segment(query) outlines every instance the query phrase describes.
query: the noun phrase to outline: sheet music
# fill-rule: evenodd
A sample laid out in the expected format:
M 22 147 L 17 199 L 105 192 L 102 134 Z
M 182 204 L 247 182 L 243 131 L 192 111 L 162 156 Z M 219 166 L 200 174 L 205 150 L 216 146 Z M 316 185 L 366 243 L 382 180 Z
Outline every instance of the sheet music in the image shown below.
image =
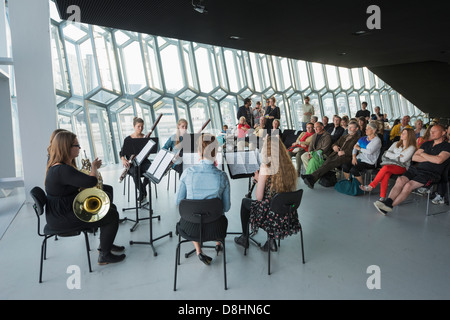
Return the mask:
M 259 153 L 256 149 L 251 151 L 242 151 L 231 153 L 226 153 L 225 155 L 230 173 L 233 176 L 244 174 L 250 174 L 256 172 L 260 167 L 261 162 L 260 161 Z
M 168 168 L 172 161 L 174 155 L 171 153 L 167 152 L 164 156 L 164 157 L 157 169 L 154 175 L 156 179 L 161 180 L 167 168 Z
M 160 163 L 166 154 L 167 152 L 167 150 L 163 149 L 161 149 L 157 154 L 150 167 L 150 168 L 146 171 L 152 175 L 154 175 L 154 174 L 158 167 Z
M 148 155 L 153 146 L 156 144 L 153 140 L 149 140 L 142 150 L 141 151 L 136 157 L 136 160 L 138 164 L 142 163 L 142 162 Z

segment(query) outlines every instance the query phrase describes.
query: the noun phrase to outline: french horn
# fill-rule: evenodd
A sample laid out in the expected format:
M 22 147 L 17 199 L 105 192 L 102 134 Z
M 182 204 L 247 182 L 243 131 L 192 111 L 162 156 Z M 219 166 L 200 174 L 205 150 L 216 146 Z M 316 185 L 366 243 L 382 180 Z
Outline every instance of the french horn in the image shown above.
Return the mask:
M 73 202 L 73 210 L 77 218 L 85 222 L 95 222 L 100 220 L 106 215 L 109 210 L 110 206 L 110 200 L 108 196 L 104 191 L 99 189 L 95 187 L 85 189 L 79 193 L 76 197 Z

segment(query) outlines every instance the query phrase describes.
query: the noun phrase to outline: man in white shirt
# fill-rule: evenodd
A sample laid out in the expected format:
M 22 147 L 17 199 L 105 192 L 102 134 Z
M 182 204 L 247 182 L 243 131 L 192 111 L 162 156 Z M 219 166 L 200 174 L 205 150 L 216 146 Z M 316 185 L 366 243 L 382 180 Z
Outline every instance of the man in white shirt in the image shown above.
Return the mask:
M 314 109 L 313 105 L 309 104 L 310 100 L 309 96 L 306 96 L 305 99 L 305 103 L 306 104 L 302 105 L 303 116 L 302 121 L 302 128 L 305 133 L 306 131 L 306 126 L 308 122 L 311 122 L 311 116 L 314 115 Z

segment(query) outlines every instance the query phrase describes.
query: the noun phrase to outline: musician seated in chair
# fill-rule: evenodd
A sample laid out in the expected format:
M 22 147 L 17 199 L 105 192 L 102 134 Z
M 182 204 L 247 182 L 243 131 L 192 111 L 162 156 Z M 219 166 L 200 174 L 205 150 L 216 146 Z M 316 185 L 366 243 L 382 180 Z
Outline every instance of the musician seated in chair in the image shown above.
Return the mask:
M 52 132 L 50 140 L 49 145 L 47 148 L 47 161 L 49 160 L 50 156 L 50 151 L 51 145 L 56 134 L 60 132 L 65 131 L 67 132 L 68 130 L 60 128 L 58 129 L 57 129 Z M 110 199 L 111 202 L 113 202 L 113 195 L 114 197 L 113 187 L 110 185 L 104 184 L 103 182 L 103 191 L 105 191 Z M 76 167 L 76 163 L 74 158 L 72 165 L 75 167 Z
M 166 142 L 162 148 L 170 151 L 179 152 L 182 147 L 183 135 L 187 132 L 188 124 L 187 120 L 183 119 L 179 119 L 177 123 L 177 128 L 176 133 L 171 136 Z M 182 165 L 180 157 L 175 163 L 172 168 L 173 169 L 180 174 L 182 173 Z
M 269 239 L 261 249 L 265 251 L 269 250 L 276 251 L 277 247 L 275 239 L 282 239 L 287 236 L 297 233 L 300 229 L 300 225 L 296 211 L 291 216 L 291 223 L 289 224 L 287 219 L 283 219 L 276 213 L 270 211 L 270 207 L 271 199 L 278 193 L 295 191 L 297 184 L 297 178 L 296 170 L 290 158 L 284 145 L 277 136 L 268 136 L 265 141 L 262 150 L 263 162 L 259 170 L 254 175 L 254 179 L 257 183 L 255 192 L 256 200 L 248 198 L 242 199 L 240 215 L 241 215 L 242 235 L 235 238 L 235 242 L 245 248 L 249 247 L 249 225 L 255 232 L 259 227 L 268 233 Z
M 130 168 L 128 172 L 134 179 L 135 186 L 140 186 L 139 193 L 139 202 L 146 198 L 147 194 L 146 188 L 149 182 L 148 178 L 144 177 L 143 182 L 139 181 L 141 177 L 138 177 L 138 168 L 131 165 L 127 156 L 123 154 L 123 150 L 121 149 L 120 154 L 123 165 L 126 168 Z M 124 139 L 124 146 L 128 139 L 143 138 L 146 136 L 142 133 L 144 126 L 144 120 L 135 116 L 133 120 L 133 124 L 134 132 Z M 140 165 L 140 170 L 141 176 L 148 170 L 151 164 L 150 159 L 144 159 Z
M 101 165 L 101 160 L 95 159 L 92 163 L 92 168 L 90 175 L 80 172 L 76 167 L 74 160 L 79 154 L 80 146 L 76 135 L 68 131 L 63 131 L 55 135 L 50 148 L 45 181 L 45 189 L 47 194 L 46 215 L 47 224 L 53 229 L 57 230 L 78 229 L 83 228 L 87 229 L 100 227 L 100 245 L 98 249 L 100 253 L 98 260 L 99 265 L 122 261 L 126 254 L 114 255 L 126 249 L 122 246 L 117 246 L 113 244 L 115 238 L 118 230 L 119 220 L 119 215 L 116 207 L 112 202 L 108 212 L 102 219 L 96 222 L 85 222 L 79 219 L 75 214 L 73 210 L 73 201 L 78 194 L 80 189 L 95 187 L 98 183 L 97 176 L 97 170 Z
M 218 198 L 222 200 L 224 213 L 228 211 L 231 207 L 230 196 L 230 184 L 226 173 L 218 169 L 215 165 L 215 160 L 218 149 L 218 143 L 216 137 L 210 134 L 205 133 L 199 137 L 198 146 L 198 153 L 200 157 L 200 164 L 190 167 L 184 171 L 180 179 L 180 187 L 177 195 L 176 206 L 184 199 L 209 199 Z M 193 242 L 197 255 L 201 261 L 207 265 L 211 264 L 212 258 L 204 254 L 200 245 L 198 242 Z M 181 219 L 178 226 L 183 229 L 186 233 L 194 232 L 198 227 L 196 224 Z M 223 215 L 214 229 L 226 232 L 228 224 L 227 218 Z M 220 243 L 216 242 L 216 249 L 217 253 L 223 250 Z

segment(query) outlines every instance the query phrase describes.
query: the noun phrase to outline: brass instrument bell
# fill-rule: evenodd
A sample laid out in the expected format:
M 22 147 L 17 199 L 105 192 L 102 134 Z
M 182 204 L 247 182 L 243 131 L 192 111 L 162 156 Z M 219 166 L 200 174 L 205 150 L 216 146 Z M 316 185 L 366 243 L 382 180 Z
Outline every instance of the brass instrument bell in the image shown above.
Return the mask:
M 77 218 L 85 222 L 95 222 L 100 220 L 106 215 L 109 210 L 110 206 L 110 200 L 107 194 L 103 191 L 95 187 L 85 189 L 78 194 L 74 200 L 73 205 L 73 210 Z

